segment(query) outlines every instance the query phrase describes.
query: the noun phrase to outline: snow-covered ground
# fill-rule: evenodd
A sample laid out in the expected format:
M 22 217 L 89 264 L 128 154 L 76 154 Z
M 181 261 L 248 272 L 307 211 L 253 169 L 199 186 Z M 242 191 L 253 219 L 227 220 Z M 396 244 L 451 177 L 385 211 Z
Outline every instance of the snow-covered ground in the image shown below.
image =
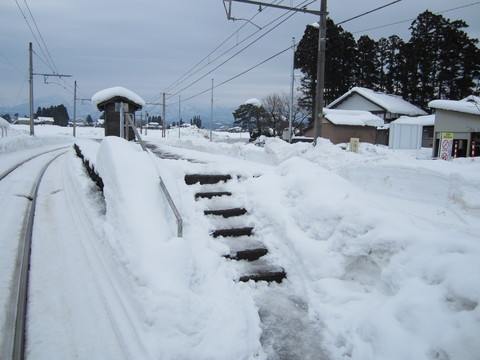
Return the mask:
M 28 153 L 75 141 L 103 178 L 105 201 L 87 176 L 72 149 L 47 172 L 38 206 L 41 212 L 34 233 L 28 351 L 35 359 L 75 358 L 216 359 L 479 359 L 480 307 L 480 159 L 431 160 L 429 148 L 419 152 L 395 151 L 363 143 L 357 155 L 323 140 L 315 147 L 307 143 L 288 144 L 278 139 L 266 139 L 264 148 L 246 143 L 247 135 L 213 132 L 213 142 L 208 141 L 209 132 L 192 128 L 173 129 L 162 139 L 160 130 L 149 130 L 144 139 L 164 151 L 182 156 L 181 160 L 158 159 L 140 150 L 140 146 L 117 138 L 102 139 L 103 129 L 77 128 L 78 139 L 71 138 L 72 129 L 38 125 L 35 138 L 29 137 L 27 126 L 10 126 L 9 137 L 0 139 L 0 174 Z M 250 211 L 246 221 L 255 228 L 255 237 L 269 248 L 268 260 L 286 269 L 287 279 L 281 284 L 235 282 L 242 270 L 239 264 L 221 257 L 229 251 L 225 243 L 209 236 L 210 231 L 228 222 L 210 219 L 202 214 L 208 203 L 193 200 L 198 187 L 184 185 L 184 174 L 200 172 L 236 175 L 224 187 L 235 195 L 229 201 Z M 183 238 L 177 238 L 175 220 L 158 186 L 159 174 L 167 186 L 184 220 Z M 0 262 L 8 265 L 7 253 L 0 250 Z M 8 289 L 8 280 L 3 275 L 0 289 Z

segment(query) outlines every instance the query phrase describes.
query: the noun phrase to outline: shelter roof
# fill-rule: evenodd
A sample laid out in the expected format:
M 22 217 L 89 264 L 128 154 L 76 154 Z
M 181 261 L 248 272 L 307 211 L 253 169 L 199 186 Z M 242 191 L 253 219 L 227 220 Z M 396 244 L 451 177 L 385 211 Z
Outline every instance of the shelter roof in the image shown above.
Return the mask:
M 132 91 L 123 87 L 117 86 L 118 87 L 113 87 L 102 90 L 96 93 L 92 97 L 92 104 L 100 110 L 102 110 L 105 104 L 111 102 L 119 102 L 121 101 L 129 103 L 133 105 L 138 109 L 140 109 L 145 106 L 145 102 L 142 98 Z

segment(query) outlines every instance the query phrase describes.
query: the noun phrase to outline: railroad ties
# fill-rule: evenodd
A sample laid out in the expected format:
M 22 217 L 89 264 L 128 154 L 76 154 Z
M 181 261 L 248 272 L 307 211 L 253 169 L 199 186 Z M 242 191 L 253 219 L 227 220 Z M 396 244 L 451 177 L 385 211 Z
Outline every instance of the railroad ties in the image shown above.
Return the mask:
M 200 191 L 195 194 L 195 200 L 200 201 L 205 200 L 208 208 L 203 213 L 214 221 L 222 223 L 221 219 L 235 219 L 232 223 L 236 224 L 226 228 L 218 228 L 211 233 L 211 236 L 218 239 L 227 245 L 230 249 L 230 254 L 225 255 L 226 258 L 236 261 L 243 262 L 242 273 L 238 280 L 242 282 L 253 281 L 281 282 L 286 276 L 284 269 L 271 263 L 263 257 L 268 254 L 268 250 L 263 243 L 255 238 L 255 232 L 253 227 L 249 226 L 237 225 L 242 223 L 242 218 L 248 215 L 247 211 L 244 207 L 229 206 L 225 206 L 220 199 L 233 198 L 232 192 L 221 190 L 221 185 L 226 183 L 233 178 L 229 175 L 197 174 L 188 174 L 184 176 L 186 185 L 193 185 L 197 184 L 207 188 L 208 191 Z M 214 189 L 218 185 L 219 190 Z

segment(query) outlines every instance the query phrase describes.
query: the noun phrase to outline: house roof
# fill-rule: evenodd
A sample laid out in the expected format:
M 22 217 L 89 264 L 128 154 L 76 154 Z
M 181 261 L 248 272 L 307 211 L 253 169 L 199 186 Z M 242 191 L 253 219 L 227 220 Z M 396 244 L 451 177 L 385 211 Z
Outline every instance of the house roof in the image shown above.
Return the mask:
M 336 125 L 363 126 L 374 126 L 376 127 L 384 125 L 384 121 L 379 117 L 375 115 L 368 111 L 356 110 L 325 109 L 324 110 L 324 117 L 331 122 Z
M 472 95 L 468 97 L 459 101 L 455 100 L 434 100 L 429 102 L 428 106 L 432 108 L 459 112 L 471 114 L 476 115 L 480 115 L 480 97 Z
M 141 108 L 145 106 L 145 101 L 139 96 L 130 90 L 123 87 L 118 86 L 116 87 L 108 88 L 100 91 L 96 93 L 92 96 L 92 104 L 99 109 L 106 103 L 117 99 L 132 103 L 138 108 L 142 109 Z
M 392 121 L 392 124 L 409 124 L 427 126 L 434 126 L 435 124 L 435 115 L 427 115 L 423 116 L 412 117 L 406 116 L 402 116 L 396 120 Z
M 327 108 L 332 108 L 341 103 L 356 93 L 370 101 L 389 112 L 395 114 L 409 115 L 413 116 L 418 115 L 428 115 L 425 111 L 403 99 L 403 98 L 397 95 L 388 94 L 374 91 L 370 89 L 361 87 L 353 87 L 352 89 L 328 105 Z

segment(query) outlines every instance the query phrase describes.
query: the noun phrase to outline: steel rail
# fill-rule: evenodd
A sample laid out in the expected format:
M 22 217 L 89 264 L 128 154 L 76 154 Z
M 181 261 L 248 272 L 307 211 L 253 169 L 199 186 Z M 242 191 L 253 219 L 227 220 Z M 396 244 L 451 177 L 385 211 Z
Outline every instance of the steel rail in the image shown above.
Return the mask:
M 160 187 L 164 196 L 166 199 L 176 219 L 177 227 L 177 237 L 183 237 L 183 220 L 164 182 L 157 169 L 156 164 L 153 160 L 151 153 L 148 150 L 145 143 L 138 132 L 138 131 L 130 118 L 130 114 L 126 114 L 127 121 L 132 128 L 143 150 L 147 153 L 154 164 L 158 174 L 160 182 Z
M 26 210 L 25 219 L 20 239 L 14 271 L 12 289 L 10 296 L 8 310 L 5 323 L 3 343 L 1 353 L 1 359 L 25 360 L 26 321 L 27 309 L 30 259 L 34 221 L 36 201 L 40 184 L 47 169 L 58 157 L 66 153 L 66 150 L 47 162 L 41 169 L 32 187 L 30 194 L 30 203 Z M 22 164 L 45 153 L 33 157 L 21 163 Z
M 70 146 L 61 147 L 51 150 L 41 153 L 40 153 L 28 158 L 13 166 L 1 174 L 0 175 L 0 181 L 2 180 L 12 172 L 22 165 L 31 160 L 39 156 L 52 152 L 69 147 L 71 146 L 69 145 Z

